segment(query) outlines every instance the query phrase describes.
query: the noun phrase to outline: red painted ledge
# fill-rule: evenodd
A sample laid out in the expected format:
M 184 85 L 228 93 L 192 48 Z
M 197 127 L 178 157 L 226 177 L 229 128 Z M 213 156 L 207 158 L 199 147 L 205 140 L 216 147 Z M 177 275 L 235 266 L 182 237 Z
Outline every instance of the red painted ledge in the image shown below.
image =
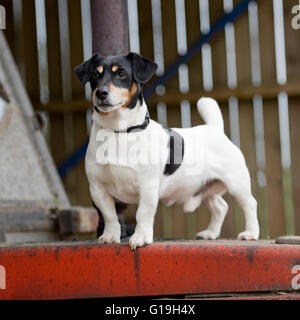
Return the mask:
M 0 264 L 5 268 L 6 278 L 6 289 L 0 289 L 0 299 L 63 299 L 78 298 L 164 295 L 239 292 L 288 291 L 292 290 L 292 278 L 296 275 L 291 272 L 294 265 L 300 265 L 300 246 L 275 244 L 271 241 L 244 242 L 235 240 L 227 241 L 170 241 L 155 243 L 146 247 L 131 251 L 127 244 L 115 245 L 101 245 L 83 242 L 69 243 L 61 242 L 50 244 L 34 245 L 0 246 Z

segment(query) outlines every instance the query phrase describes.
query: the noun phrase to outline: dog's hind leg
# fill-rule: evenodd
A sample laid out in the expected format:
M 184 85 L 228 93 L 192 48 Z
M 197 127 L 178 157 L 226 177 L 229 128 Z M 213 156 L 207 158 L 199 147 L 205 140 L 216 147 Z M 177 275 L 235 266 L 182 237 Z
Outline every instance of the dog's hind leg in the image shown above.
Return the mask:
M 210 222 L 207 229 L 196 234 L 197 239 L 213 240 L 217 238 L 220 234 L 222 225 L 225 217 L 228 210 L 228 206 L 224 199 L 219 195 L 215 194 L 216 195 L 211 195 L 206 198 L 205 198 L 204 202 L 206 206 L 207 206 L 211 213 L 211 217 Z
M 246 221 L 245 231 L 241 232 L 238 236 L 239 241 L 240 240 L 257 240 L 259 237 L 259 225 L 257 217 L 257 202 L 250 192 L 245 193 L 243 192 L 238 191 L 234 192 L 231 191 L 231 193 L 235 198 L 236 199 L 243 210 L 245 215 L 245 223 Z
M 238 236 L 238 240 L 257 240 L 259 237 L 259 225 L 257 217 L 257 202 L 252 195 L 251 190 L 251 182 L 249 173 L 247 167 L 242 167 L 239 176 L 236 175 L 227 181 L 226 185 L 230 194 L 235 198 L 240 206 L 243 210 L 245 215 L 245 231 L 241 232 Z
M 192 212 L 201 205 L 202 199 L 202 195 L 200 194 L 201 195 L 191 197 L 184 202 L 183 207 L 183 211 L 186 212 Z

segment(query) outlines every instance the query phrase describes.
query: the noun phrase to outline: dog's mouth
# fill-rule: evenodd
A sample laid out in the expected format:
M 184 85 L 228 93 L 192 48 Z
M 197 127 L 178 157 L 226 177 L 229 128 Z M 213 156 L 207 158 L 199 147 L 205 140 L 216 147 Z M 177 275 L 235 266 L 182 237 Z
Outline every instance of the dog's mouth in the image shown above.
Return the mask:
M 108 113 L 120 108 L 123 105 L 119 104 L 114 105 L 106 103 L 102 103 L 100 104 L 94 105 L 94 109 L 98 112 L 100 111 L 106 113 Z
M 104 103 L 100 104 L 99 103 L 98 107 L 102 108 L 106 108 L 113 107 L 115 106 L 110 104 Z

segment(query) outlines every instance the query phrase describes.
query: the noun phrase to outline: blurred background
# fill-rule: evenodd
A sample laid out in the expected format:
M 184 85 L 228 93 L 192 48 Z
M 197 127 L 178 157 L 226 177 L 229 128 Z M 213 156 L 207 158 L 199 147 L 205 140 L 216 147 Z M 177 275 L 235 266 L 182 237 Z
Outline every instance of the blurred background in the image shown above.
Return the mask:
M 189 127 L 203 123 L 194 105 L 200 96 L 213 96 L 220 104 L 225 122 L 226 133 L 243 152 L 252 178 L 252 191 L 258 202 L 258 212 L 262 238 L 275 237 L 287 234 L 300 234 L 300 55 L 300 31 L 292 28 L 293 7 L 300 4 L 298 0 L 261 0 L 255 1 L 233 0 L 129 0 L 124 1 L 126 8 L 122 17 L 125 30 L 128 34 L 128 49 L 154 59 L 159 65 L 156 78 L 147 86 L 146 98 L 151 117 L 167 127 Z M 81 87 L 73 72 L 73 68 L 92 55 L 92 0 L 1 0 L 0 4 L 6 8 L 6 28 L 4 32 L 25 86 L 35 110 L 43 113 L 47 123 L 43 131 L 70 201 L 72 205 L 91 206 L 88 184 L 84 170 L 84 156 L 91 123 L 90 89 Z M 196 232 L 206 228 L 209 221 L 209 212 L 202 207 L 191 214 L 185 214 L 178 205 L 168 209 L 160 203 L 155 222 L 155 233 L 156 237 L 194 238 Z M 223 227 L 221 236 L 228 238 L 236 237 L 244 228 L 244 220 L 242 212 L 230 196 L 225 195 L 229 208 Z M 129 222 L 134 219 L 135 208 L 130 206 L 125 217 Z

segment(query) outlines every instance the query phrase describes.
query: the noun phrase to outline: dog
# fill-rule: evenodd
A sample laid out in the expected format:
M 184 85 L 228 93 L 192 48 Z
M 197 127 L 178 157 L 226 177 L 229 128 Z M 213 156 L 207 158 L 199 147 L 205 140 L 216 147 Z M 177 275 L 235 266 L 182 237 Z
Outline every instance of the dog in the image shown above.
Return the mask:
M 259 224 L 257 218 L 257 203 L 251 192 L 251 184 L 249 172 L 243 155 L 239 148 L 232 143 L 224 133 L 224 124 L 220 109 L 216 101 L 210 98 L 200 98 L 197 103 L 197 108 L 205 123 L 191 128 L 164 128 L 158 123 L 150 119 L 146 104 L 142 92 L 143 85 L 150 80 L 157 70 L 157 64 L 151 60 L 132 52 L 127 55 L 111 56 L 101 56 L 97 53 L 74 69 L 75 73 L 82 85 L 90 83 L 92 94 L 93 109 L 91 134 L 85 160 L 85 167 L 92 199 L 103 215 L 105 224 L 103 233 L 99 238 L 99 243 L 120 243 L 120 226 L 115 209 L 114 198 L 128 204 L 134 203 L 138 204 L 135 232 L 128 241 L 132 250 L 152 243 L 154 219 L 159 199 L 168 205 L 182 203 L 184 212 L 192 212 L 203 203 L 211 211 L 211 220 L 206 230 L 197 233 L 197 239 L 215 239 L 220 235 L 221 229 L 228 207 L 222 196 L 227 191 L 235 198 L 245 213 L 245 230 L 238 235 L 238 240 L 257 240 L 259 236 Z M 121 159 L 120 152 L 121 148 L 130 159 Z M 158 161 L 148 161 L 153 155 Z M 113 152 L 109 156 L 110 151 L 118 149 L 119 153 Z

